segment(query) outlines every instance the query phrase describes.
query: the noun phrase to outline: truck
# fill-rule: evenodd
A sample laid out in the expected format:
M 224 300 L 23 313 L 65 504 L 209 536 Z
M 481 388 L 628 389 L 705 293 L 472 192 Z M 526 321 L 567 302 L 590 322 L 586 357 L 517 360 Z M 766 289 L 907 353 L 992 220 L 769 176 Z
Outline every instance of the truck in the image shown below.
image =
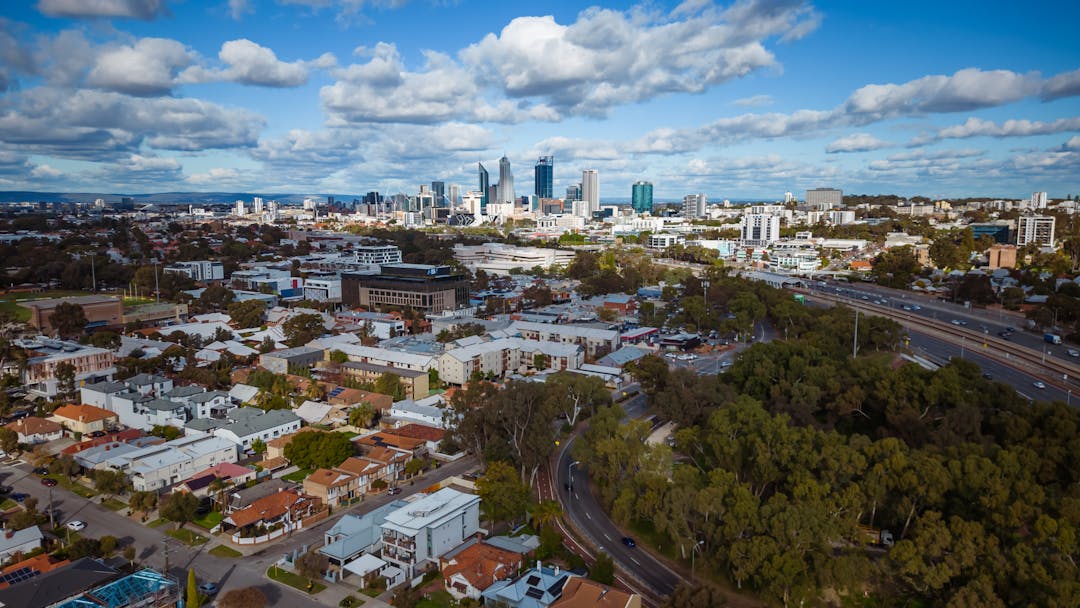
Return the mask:
M 1057 345 L 1062 343 L 1062 339 L 1060 335 L 1051 333 L 1045 333 L 1044 336 L 1044 342 Z
M 860 524 L 859 530 L 865 542 L 868 544 L 881 547 L 892 547 L 894 544 L 893 534 L 888 530 L 881 530 Z

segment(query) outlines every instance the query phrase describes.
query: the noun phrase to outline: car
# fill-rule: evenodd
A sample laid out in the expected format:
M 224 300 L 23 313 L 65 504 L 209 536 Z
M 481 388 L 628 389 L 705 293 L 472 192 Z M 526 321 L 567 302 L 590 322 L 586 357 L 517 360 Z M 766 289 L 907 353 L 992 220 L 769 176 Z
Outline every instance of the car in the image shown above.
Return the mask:
M 921 310 L 921 306 L 917 305 L 912 305 L 910 310 L 917 311 Z
M 103 431 L 99 430 L 98 431 L 94 431 L 89 433 L 88 436 L 92 438 L 98 438 L 103 437 L 107 434 Z
M 67 522 L 66 527 L 70 530 L 78 532 L 85 529 L 87 525 L 86 523 L 80 520 L 74 520 Z
M 35 467 L 32 471 L 33 474 L 41 476 L 49 475 L 49 469 L 45 467 Z
M 950 323 L 956 326 L 961 326 L 966 325 L 966 322 L 958 319 L 954 319 L 950 321 Z
M 0 485 L 0 495 L 5 495 L 9 494 L 13 491 L 13 487 Z
M 1033 386 L 1038 389 L 1042 390 L 1046 388 L 1046 386 L 1043 382 L 1039 381 L 1033 382 Z
M 992 380 L 993 378 L 992 374 L 991 374 L 988 372 L 984 372 L 982 375 L 983 378 L 988 380 Z
M 42 478 L 40 481 L 43 486 L 50 487 L 56 487 L 58 484 L 57 480 L 50 478 Z
M 387 490 L 387 494 L 393 496 L 393 495 L 397 495 L 401 493 L 401 488 L 394 487 Z
M 623 537 L 621 541 L 623 545 L 627 547 L 632 548 L 636 547 L 636 543 L 634 539 L 630 537 Z
M 914 309 L 909 305 L 903 305 L 902 308 L 903 310 L 907 311 L 911 311 Z
M 720 366 L 723 367 L 729 367 L 732 365 L 732 361 L 726 360 L 721 362 Z
M 29 494 L 23 493 L 12 493 L 9 497 L 13 500 L 18 503 L 22 503 L 25 499 L 29 498 Z
M 1067 353 L 1070 357 L 1080 357 L 1080 351 L 1079 351 L 1075 349 L 1069 349 L 1068 348 Z
M 218 585 L 212 582 L 206 582 L 198 586 L 198 592 L 206 596 L 212 596 L 218 593 L 219 590 Z

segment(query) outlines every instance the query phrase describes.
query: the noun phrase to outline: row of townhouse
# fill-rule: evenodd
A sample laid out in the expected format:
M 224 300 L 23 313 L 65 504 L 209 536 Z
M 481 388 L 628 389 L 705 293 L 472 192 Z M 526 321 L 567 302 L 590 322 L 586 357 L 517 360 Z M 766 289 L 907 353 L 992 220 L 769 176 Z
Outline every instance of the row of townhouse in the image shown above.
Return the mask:
M 82 403 L 98 407 L 116 414 L 121 424 L 133 428 L 147 430 L 160 425 L 183 427 L 189 420 L 216 418 L 221 419 L 235 407 L 227 392 L 210 391 L 198 386 L 174 386 L 172 379 L 150 374 L 140 374 L 119 382 L 101 382 L 80 387 L 80 395 Z
M 412 452 L 388 446 L 376 446 L 369 449 L 365 455 L 349 457 L 340 464 L 330 469 L 316 469 L 303 482 L 304 491 L 310 495 L 318 497 L 326 504 L 332 507 L 342 503 L 352 501 L 372 491 L 372 484 L 378 480 L 389 484 L 402 478 L 406 464 L 412 457 Z

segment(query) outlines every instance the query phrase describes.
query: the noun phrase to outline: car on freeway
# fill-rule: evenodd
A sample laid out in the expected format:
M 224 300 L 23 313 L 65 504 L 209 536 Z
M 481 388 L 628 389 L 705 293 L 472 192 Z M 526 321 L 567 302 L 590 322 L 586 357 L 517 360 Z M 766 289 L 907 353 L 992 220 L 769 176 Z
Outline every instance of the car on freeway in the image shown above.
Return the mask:
M 630 537 L 623 537 L 621 541 L 623 545 L 627 547 L 632 548 L 636 547 L 636 543 L 634 539 Z
M 967 322 L 963 320 L 957 319 L 953 319 L 950 323 L 957 326 L 966 326 Z
M 1038 389 L 1042 390 L 1046 388 L 1046 386 L 1043 382 L 1039 381 L 1033 382 L 1033 386 Z
M 43 486 L 50 487 L 56 487 L 58 484 L 57 480 L 50 478 L 42 478 L 40 481 Z
M 219 590 L 218 585 L 212 582 L 206 582 L 198 586 L 198 591 L 202 594 L 206 596 L 212 596 L 218 593 Z
M 988 380 L 992 380 L 993 378 L 992 374 L 991 374 L 988 372 L 984 372 L 982 375 L 983 378 Z
M 1067 349 L 1067 354 L 1072 357 L 1080 357 L 1080 351 L 1079 351 L 1075 349 Z
M 70 530 L 77 532 L 85 529 L 87 524 L 80 520 L 74 520 L 67 522 L 66 527 Z

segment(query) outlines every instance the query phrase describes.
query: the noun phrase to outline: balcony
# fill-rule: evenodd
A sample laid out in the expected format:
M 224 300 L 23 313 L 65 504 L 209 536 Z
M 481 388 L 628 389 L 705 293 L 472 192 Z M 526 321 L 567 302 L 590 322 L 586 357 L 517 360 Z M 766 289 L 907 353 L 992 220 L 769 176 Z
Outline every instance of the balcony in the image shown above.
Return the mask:
M 415 551 L 415 541 L 412 540 L 405 537 L 399 537 L 389 534 L 384 534 L 382 538 L 384 545 L 390 547 L 398 548 L 409 551 Z

